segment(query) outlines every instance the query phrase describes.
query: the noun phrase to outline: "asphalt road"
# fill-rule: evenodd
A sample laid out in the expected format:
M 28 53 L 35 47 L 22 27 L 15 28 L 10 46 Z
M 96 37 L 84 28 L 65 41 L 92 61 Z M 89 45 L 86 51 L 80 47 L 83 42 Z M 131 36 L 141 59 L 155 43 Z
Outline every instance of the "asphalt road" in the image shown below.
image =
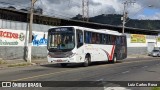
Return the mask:
M 160 81 L 160 58 L 147 58 L 143 59 L 138 58 L 140 59 L 130 59 L 124 60 L 114 64 L 104 63 L 93 63 L 91 66 L 87 67 L 83 67 L 80 65 L 71 65 L 65 68 L 61 68 L 59 65 L 51 64 L 50 64 L 35 66 L 24 67 L 12 68 L 0 70 L 0 81 Z M 0 88 L 0 90 L 48 90 L 96 90 L 106 90 L 149 90 L 152 88 L 132 88 L 134 87 L 128 88 L 116 88 L 116 89 L 104 87 L 82 87 L 84 88 L 72 87 L 68 88 L 64 87 L 54 87 L 50 88 L 28 88 L 30 89 L 24 88 Z M 71 82 L 66 82 L 69 83 Z

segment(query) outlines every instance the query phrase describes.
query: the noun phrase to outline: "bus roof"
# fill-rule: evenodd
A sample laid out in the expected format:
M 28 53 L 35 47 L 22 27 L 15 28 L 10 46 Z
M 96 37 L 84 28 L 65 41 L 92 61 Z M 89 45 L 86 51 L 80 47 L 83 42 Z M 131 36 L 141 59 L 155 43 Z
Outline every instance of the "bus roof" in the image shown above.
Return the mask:
M 100 33 L 108 34 L 120 36 L 124 34 L 117 32 L 119 31 L 115 31 L 106 29 L 93 29 L 84 27 L 76 26 L 56 26 L 54 27 L 50 27 L 53 28 L 66 27 L 72 27 L 76 29 L 79 29 L 84 31 L 88 31 Z

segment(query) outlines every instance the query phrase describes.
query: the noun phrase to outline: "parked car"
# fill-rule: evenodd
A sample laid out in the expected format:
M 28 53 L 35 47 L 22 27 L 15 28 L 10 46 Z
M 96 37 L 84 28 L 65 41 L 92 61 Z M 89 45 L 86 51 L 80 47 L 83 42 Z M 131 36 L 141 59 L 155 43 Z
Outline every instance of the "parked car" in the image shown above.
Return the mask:
M 155 57 L 160 56 L 160 50 L 154 50 L 148 55 Z

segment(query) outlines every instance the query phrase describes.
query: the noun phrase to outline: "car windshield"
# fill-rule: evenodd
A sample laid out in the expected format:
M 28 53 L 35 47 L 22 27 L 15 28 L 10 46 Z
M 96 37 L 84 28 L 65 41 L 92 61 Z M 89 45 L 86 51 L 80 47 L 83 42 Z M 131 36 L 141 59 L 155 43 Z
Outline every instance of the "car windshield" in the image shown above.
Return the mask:
M 75 42 L 74 39 L 75 41 L 74 37 L 75 39 L 74 34 L 74 29 L 69 27 L 67 28 L 58 28 L 50 29 L 48 35 L 49 35 L 48 40 L 48 49 L 52 50 L 53 51 L 59 50 L 64 51 L 72 50 L 75 46 Z

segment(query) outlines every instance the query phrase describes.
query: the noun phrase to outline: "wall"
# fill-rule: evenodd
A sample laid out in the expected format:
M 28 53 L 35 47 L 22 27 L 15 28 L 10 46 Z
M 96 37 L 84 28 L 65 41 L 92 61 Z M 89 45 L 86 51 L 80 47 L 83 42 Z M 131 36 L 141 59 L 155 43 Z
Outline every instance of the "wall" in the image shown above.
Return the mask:
M 19 22 L 6 20 L 0 20 L 0 59 L 9 60 L 20 59 L 24 59 L 26 55 L 26 47 L 28 43 L 28 24 L 23 22 Z M 32 44 L 32 58 L 46 58 L 47 54 L 47 49 L 46 44 L 47 46 L 47 31 L 51 26 L 35 24 L 33 24 L 33 34 L 34 38 Z
M 148 49 L 148 42 L 152 42 L 155 43 L 155 47 L 160 47 L 160 42 L 157 42 L 156 40 L 157 36 L 151 35 L 145 35 L 146 39 L 146 40 L 145 44 L 144 42 L 138 43 L 132 43 L 131 40 L 131 34 L 126 34 L 127 36 L 127 48 L 128 46 L 127 50 L 128 48 L 127 52 L 128 50 L 128 55 L 144 55 L 148 54 L 147 47 Z

